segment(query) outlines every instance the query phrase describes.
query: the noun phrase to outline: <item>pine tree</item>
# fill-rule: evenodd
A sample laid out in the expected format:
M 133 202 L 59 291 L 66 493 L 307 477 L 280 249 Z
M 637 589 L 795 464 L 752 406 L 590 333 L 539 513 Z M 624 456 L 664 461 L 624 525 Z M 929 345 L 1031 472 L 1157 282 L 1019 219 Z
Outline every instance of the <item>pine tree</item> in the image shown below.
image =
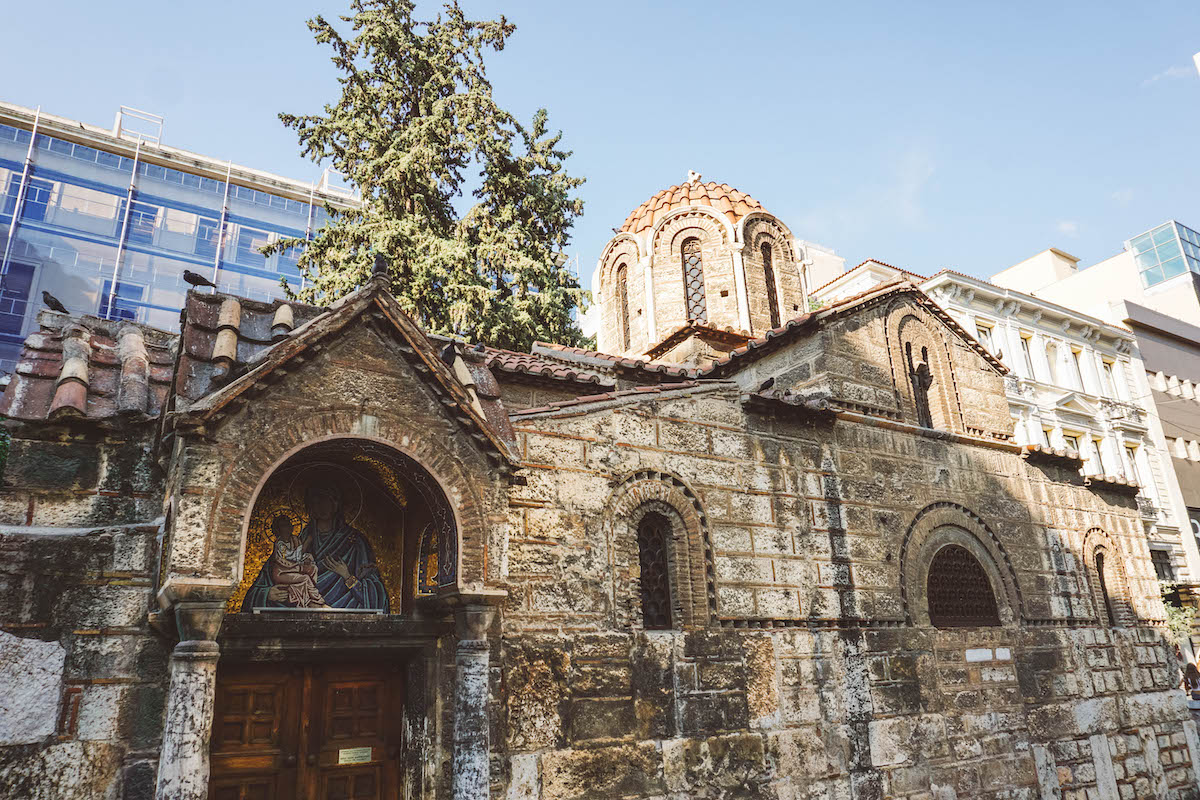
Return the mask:
M 561 133 L 550 134 L 543 108 L 527 128 L 495 103 L 484 65 L 485 52 L 500 51 L 516 27 L 506 20 L 468 21 L 457 2 L 448 3 L 434 20 L 416 20 L 412 0 L 351 0 L 351 14 L 340 18 L 353 27 L 350 39 L 319 15 L 308 22 L 318 42 L 331 46 L 342 95 L 320 115 L 279 115 L 285 125 L 296 130 L 304 156 L 330 165 L 362 192 L 362 207 L 329 210 L 332 220 L 309 241 L 285 239 L 271 246 L 272 251 L 303 245 L 300 263 L 306 286 L 293 294 L 308 302 L 328 303 L 361 285 L 370 275 L 376 252 L 388 258 L 395 293 L 401 304 L 431 332 L 460 334 L 496 346 L 525 350 L 537 339 L 578 345 L 583 337 L 571 314 L 586 305 L 588 295 L 565 267 L 565 251 L 574 219 L 582 213 L 582 201 L 571 194 L 584 180 L 567 175 L 563 166 L 570 153 L 560 148 Z M 473 205 L 462 215 L 454 208 L 472 171 L 479 170 Z

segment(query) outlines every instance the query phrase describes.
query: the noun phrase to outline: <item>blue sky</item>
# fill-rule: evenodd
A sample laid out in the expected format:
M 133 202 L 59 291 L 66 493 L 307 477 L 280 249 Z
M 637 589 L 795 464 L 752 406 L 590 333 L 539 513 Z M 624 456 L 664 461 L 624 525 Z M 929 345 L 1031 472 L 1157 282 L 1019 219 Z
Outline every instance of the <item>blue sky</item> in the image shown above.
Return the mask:
M 1171 217 L 1200 228 L 1200 81 L 1190 59 L 1200 47 L 1200 3 L 963 3 L 637 2 L 573 3 L 524 0 L 465 0 L 473 16 L 506 15 L 519 26 L 507 49 L 491 59 L 490 73 L 500 102 L 524 118 L 543 105 L 573 151 L 571 170 L 589 179 L 580 192 L 587 205 L 571 249 L 579 255 L 585 283 L 612 228 L 654 191 L 682 181 L 690 168 L 752 194 L 801 237 L 833 248 L 851 265 L 870 257 L 926 274 L 948 267 L 984 278 L 1051 245 L 1092 263 L 1120 250 L 1122 241 Z M 6 7 L 6 44 L 0 51 L 2 99 L 106 126 L 121 103 L 165 115 L 164 143 L 309 181 L 319 170 L 299 157 L 295 137 L 274 117 L 278 111 L 311 112 L 336 96 L 335 72 L 303 23 L 314 12 L 338 14 L 342 3 L 258 0 L 113 8 L 111 3 L 51 0 Z

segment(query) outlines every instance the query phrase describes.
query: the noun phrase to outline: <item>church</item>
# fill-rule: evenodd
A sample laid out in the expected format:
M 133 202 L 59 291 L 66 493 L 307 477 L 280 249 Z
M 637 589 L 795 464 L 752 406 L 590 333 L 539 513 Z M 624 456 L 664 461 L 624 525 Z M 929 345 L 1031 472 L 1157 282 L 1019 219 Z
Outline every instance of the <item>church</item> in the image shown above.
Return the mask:
M 544 342 L 521 354 L 426 334 L 398 305 L 382 275 L 326 308 L 191 291 L 178 334 L 127 322 L 43 312 L 0 403 L 12 441 L 0 495 L 0 791 L 7 799 L 218 800 L 601 800 L 869 800 L 1199 798 L 1200 754 L 1131 484 L 1080 476 L 1077 453 L 1014 443 L 1000 362 L 918 288 L 902 279 L 820 308 L 807 301 L 830 262 L 747 194 L 695 175 L 638 206 L 602 251 L 593 287 L 600 312 L 598 353 Z

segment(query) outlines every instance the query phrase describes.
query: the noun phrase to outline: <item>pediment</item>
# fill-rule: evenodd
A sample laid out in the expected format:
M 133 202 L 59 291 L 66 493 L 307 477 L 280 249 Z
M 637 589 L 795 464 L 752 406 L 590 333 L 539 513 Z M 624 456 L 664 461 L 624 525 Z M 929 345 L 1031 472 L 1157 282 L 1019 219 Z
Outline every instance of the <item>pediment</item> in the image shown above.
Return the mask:
M 325 351 L 333 351 L 362 329 L 373 333 L 381 351 L 359 342 L 359 352 L 338 354 L 343 368 L 361 372 L 382 371 L 381 365 L 406 366 L 407 371 L 425 384 L 445 413 L 467 432 L 490 456 L 515 464 L 514 441 L 508 418 L 498 398 L 476 389 L 483 356 L 470 363 L 471 354 L 455 343 L 438 347 L 403 310 L 381 280 L 375 279 L 243 361 L 225 364 L 229 380 L 214 382 L 203 370 L 190 369 L 177 380 L 176 410 L 168 416 L 167 429 L 195 427 L 218 423 L 223 417 L 238 413 L 254 397 L 277 390 L 289 375 L 304 371 L 311 360 Z M 187 374 L 205 374 L 207 391 L 188 393 Z M 220 343 L 216 343 L 209 361 L 220 361 Z M 191 354 L 193 361 L 203 361 L 203 354 Z
M 1099 408 L 1093 403 L 1078 394 L 1074 392 L 1070 392 L 1058 398 L 1055 402 L 1056 409 L 1083 416 L 1090 417 L 1097 417 L 1099 414 Z

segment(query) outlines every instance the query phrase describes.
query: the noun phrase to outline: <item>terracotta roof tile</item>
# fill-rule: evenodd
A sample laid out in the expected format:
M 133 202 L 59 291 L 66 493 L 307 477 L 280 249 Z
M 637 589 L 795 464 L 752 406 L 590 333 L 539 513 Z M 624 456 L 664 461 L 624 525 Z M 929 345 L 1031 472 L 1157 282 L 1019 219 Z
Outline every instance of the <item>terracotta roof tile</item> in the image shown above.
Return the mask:
M 753 211 L 763 210 L 762 205 L 752 197 L 725 184 L 718 184 L 714 182 L 702 183 L 698 181 L 670 187 L 657 193 L 630 213 L 620 231 L 635 234 L 651 228 L 666 215 L 675 209 L 690 205 L 705 205 L 715 208 L 726 216 L 732 225 Z
M 143 420 L 157 417 L 165 402 L 169 387 L 178 335 L 125 320 L 107 320 L 90 316 L 76 317 L 45 310 L 38 316 L 39 330 L 28 336 L 20 359 L 0 402 L 0 414 L 21 421 L 53 420 L 69 418 L 106 422 L 116 419 Z

